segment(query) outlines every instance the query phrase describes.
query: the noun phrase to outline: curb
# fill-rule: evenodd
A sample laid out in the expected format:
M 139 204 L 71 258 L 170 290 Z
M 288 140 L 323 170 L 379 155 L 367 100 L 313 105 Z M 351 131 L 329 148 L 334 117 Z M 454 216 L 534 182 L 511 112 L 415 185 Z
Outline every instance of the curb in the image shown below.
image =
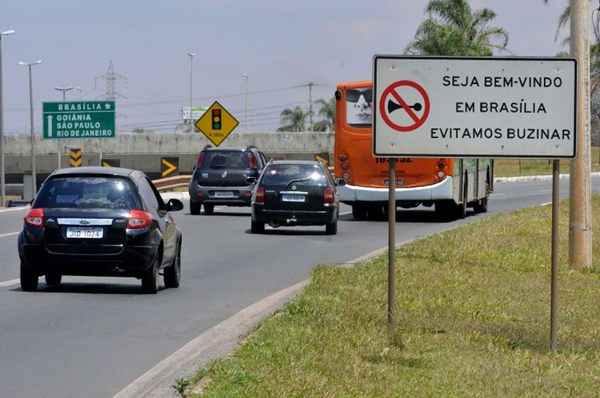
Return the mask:
M 172 387 L 178 378 L 189 378 L 199 369 L 211 361 L 222 357 L 230 353 L 237 348 L 242 339 L 250 333 L 266 318 L 274 313 L 298 294 L 308 285 L 310 277 L 289 287 L 279 291 L 249 306 L 213 327 L 207 330 L 147 371 L 115 395 L 114 398 L 127 398 L 142 397 L 147 398 L 170 397 L 175 398 L 179 396 Z M 373 251 L 337 266 L 349 268 L 386 252 L 387 246 Z M 396 248 L 424 237 L 418 237 L 397 243 Z M 457 224 L 447 229 L 457 228 Z
M 239 342 L 260 323 L 263 319 L 272 314 L 302 290 L 307 285 L 309 280 L 307 279 L 279 291 L 247 307 L 236 314 L 204 332 L 156 365 L 115 395 L 114 398 L 120 398 L 143 397 L 147 398 L 158 397 L 179 397 L 172 386 L 178 378 L 189 377 L 198 369 L 212 360 L 225 356 L 236 348 Z

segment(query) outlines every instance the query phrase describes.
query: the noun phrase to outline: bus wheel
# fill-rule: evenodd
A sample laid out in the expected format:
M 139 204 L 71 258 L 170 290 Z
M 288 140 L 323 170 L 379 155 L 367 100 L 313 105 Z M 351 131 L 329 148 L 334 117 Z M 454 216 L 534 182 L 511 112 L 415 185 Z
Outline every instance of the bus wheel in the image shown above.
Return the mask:
M 477 213 L 484 213 L 488 211 L 488 199 L 487 197 L 479 200 L 478 200 L 474 206 L 474 211 Z
M 371 220 L 379 221 L 384 219 L 384 207 L 380 205 L 372 205 L 374 206 L 369 206 L 367 211 L 368 213 L 368 219 Z
M 441 200 L 435 202 L 435 212 L 438 217 L 442 220 L 452 220 L 456 211 L 457 205 L 454 201 L 450 200 Z
M 364 205 L 359 204 L 356 204 L 352 205 L 352 214 L 354 219 L 357 220 L 366 220 L 367 216 L 367 207 Z
M 468 180 L 466 176 L 465 177 L 465 181 L 463 187 L 463 199 L 462 203 L 457 204 L 456 207 L 456 218 L 459 219 L 464 219 L 466 216 L 467 209 L 468 193 Z

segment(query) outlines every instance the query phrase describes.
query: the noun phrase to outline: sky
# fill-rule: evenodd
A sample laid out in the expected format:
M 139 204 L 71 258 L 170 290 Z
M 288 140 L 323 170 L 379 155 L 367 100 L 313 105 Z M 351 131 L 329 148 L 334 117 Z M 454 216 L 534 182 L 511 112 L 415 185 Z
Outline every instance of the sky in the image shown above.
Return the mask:
M 14 29 L 17 33 L 2 39 L 5 132 L 24 133 L 29 131 L 29 107 L 27 71 L 17 62 L 41 59 L 43 63 L 33 67 L 35 131 L 41 127 L 41 102 L 60 100 L 60 95 L 53 87 L 70 85 L 82 88 L 69 94 L 68 98 L 75 100 L 101 100 L 105 89 L 104 81 L 95 78 L 106 72 L 109 62 L 113 61 L 116 72 L 127 78 L 117 82 L 116 90 L 125 97 L 118 100 L 118 131 L 129 131 L 135 127 L 155 128 L 170 132 L 181 117 L 181 107 L 189 103 L 189 50 L 198 53 L 193 62 L 193 80 L 194 106 L 207 106 L 217 99 L 243 122 L 243 74 L 248 74 L 248 124 L 241 126 L 242 131 L 272 131 L 279 126 L 279 114 L 284 107 L 308 106 L 308 89 L 303 85 L 314 81 L 313 98 L 330 98 L 338 82 L 371 79 L 373 54 L 401 54 L 424 18 L 425 0 L 302 0 L 230 0 L 208 1 L 172 0 L 154 1 L 1 0 L 0 5 L 0 30 Z M 536 56 L 551 56 L 563 49 L 559 41 L 554 41 L 557 19 L 568 0 L 551 0 L 548 6 L 541 0 L 471 0 L 472 8 L 489 7 L 498 14 L 494 24 L 505 28 L 510 36 L 507 55 Z

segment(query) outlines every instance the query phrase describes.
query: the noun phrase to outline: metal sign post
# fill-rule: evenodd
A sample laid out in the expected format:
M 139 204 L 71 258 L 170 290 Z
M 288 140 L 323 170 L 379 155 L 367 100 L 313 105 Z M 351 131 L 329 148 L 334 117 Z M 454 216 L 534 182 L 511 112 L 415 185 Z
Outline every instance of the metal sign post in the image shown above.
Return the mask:
M 558 319 L 557 321 L 558 309 L 558 267 L 559 245 L 558 225 L 559 223 L 559 204 L 560 198 L 559 194 L 560 186 L 560 160 L 553 160 L 553 167 L 552 190 L 552 222 L 551 255 L 551 282 L 550 313 L 550 349 L 554 351 L 557 347 Z
M 394 280 L 395 242 L 395 157 L 459 158 L 529 158 L 554 159 L 553 168 L 552 234 L 550 316 L 550 350 L 557 347 L 558 284 L 559 158 L 574 158 L 577 141 L 576 117 L 577 101 L 577 64 L 574 59 L 552 58 L 492 57 L 486 58 L 376 55 L 373 60 L 373 156 L 389 158 L 389 210 L 388 321 L 390 328 L 395 327 L 395 289 Z M 464 188 L 461 171 L 459 179 L 462 192 Z M 463 201 L 463 205 L 468 205 L 468 195 Z
M 389 177 L 388 214 L 388 305 L 388 327 L 390 331 L 394 331 L 396 327 L 395 296 L 396 296 L 395 287 L 395 246 L 396 236 L 395 232 L 396 216 L 395 185 L 396 186 L 396 158 L 388 158 L 389 170 Z

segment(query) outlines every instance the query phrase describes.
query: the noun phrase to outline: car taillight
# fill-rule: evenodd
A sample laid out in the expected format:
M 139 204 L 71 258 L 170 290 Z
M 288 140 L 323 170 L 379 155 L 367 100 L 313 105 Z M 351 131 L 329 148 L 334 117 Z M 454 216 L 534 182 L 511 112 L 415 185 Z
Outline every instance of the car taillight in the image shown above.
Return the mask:
M 198 168 L 202 168 L 204 161 L 205 157 L 205 153 L 204 152 L 200 152 L 197 159 L 196 166 Z
M 129 213 L 127 228 L 130 229 L 141 229 L 146 228 L 150 226 L 152 221 L 152 216 L 150 213 L 140 210 L 131 210 Z
M 30 226 L 40 228 L 43 226 L 44 222 L 44 210 L 41 208 L 31 208 L 27 214 L 24 219 L 25 223 Z
M 335 196 L 335 192 L 333 188 L 331 187 L 326 187 L 324 191 L 324 203 L 329 204 L 335 203 L 334 202 Z
M 261 186 L 257 188 L 255 198 L 255 203 L 264 204 L 265 200 L 265 188 Z
M 247 155 L 249 168 L 257 168 L 257 160 L 255 156 L 252 152 L 248 152 Z

